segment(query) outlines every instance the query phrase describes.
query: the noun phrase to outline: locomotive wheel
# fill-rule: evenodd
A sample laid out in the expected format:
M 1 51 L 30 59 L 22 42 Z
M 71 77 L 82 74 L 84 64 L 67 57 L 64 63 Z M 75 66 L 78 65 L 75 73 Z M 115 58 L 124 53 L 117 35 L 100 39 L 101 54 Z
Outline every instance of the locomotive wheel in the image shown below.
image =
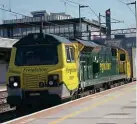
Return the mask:
M 100 92 L 100 88 L 96 88 L 96 91 L 97 93 Z
M 110 88 L 109 84 L 105 84 L 104 88 L 105 90 L 110 89 Z
M 77 91 L 75 92 L 74 92 L 71 98 L 71 100 L 73 100 L 77 99 L 79 95 L 78 96 L 78 91 Z
M 92 91 L 92 94 L 95 94 L 96 92 L 96 90 L 94 88 Z

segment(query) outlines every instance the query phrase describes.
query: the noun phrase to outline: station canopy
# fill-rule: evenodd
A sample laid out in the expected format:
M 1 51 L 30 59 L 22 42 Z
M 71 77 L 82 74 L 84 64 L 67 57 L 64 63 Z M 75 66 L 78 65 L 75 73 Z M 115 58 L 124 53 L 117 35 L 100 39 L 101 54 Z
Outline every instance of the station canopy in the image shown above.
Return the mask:
M 12 46 L 18 41 L 18 39 L 14 39 L 4 38 L 0 37 L 0 48 L 4 48 L 7 49 L 5 48 L 9 49 L 13 47 Z

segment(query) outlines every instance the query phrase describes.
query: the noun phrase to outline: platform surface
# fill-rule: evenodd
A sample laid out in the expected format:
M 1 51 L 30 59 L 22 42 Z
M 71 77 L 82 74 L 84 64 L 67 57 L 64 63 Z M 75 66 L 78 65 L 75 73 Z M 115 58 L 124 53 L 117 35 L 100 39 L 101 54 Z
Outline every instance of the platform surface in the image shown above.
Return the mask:
M 4 124 L 135 124 L 136 122 L 136 83 L 134 82 L 129 84 L 123 85 L 114 89 L 109 89 L 111 90 L 106 91 L 82 98 L 79 100 L 74 101 L 69 103 L 65 103 L 64 105 L 60 105 L 56 107 L 50 108 L 46 110 L 41 110 L 43 111 L 39 112 L 23 117 L 14 120 L 6 123 Z
M 6 89 L 6 85 L 4 84 L 0 84 L 0 91 L 5 91 Z

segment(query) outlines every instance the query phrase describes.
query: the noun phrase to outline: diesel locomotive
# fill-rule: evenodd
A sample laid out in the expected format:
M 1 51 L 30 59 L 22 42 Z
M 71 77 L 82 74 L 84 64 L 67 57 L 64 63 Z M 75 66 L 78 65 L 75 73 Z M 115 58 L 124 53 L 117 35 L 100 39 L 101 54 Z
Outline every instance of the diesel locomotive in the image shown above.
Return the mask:
M 14 44 L 12 49 L 9 67 L 7 75 L 7 88 L 8 94 L 7 101 L 11 107 L 15 106 L 17 107 L 22 105 L 35 104 L 38 102 L 45 104 L 49 102 L 53 103 L 57 101 L 62 101 L 66 99 L 71 98 L 76 94 L 86 91 L 90 90 L 94 91 L 100 88 L 110 88 L 111 84 L 114 84 L 122 81 L 126 81 L 130 80 L 131 76 L 131 70 L 128 53 L 124 49 L 98 44 L 94 42 L 90 41 L 86 41 L 78 39 L 73 40 L 69 40 L 63 37 L 51 34 L 37 33 L 32 33 L 22 38 Z

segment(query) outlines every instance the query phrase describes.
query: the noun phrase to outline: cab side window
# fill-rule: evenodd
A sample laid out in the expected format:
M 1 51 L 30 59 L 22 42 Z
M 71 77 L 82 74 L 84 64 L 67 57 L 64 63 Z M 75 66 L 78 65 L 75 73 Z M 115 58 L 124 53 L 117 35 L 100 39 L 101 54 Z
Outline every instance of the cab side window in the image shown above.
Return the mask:
M 74 47 L 70 46 L 67 46 L 65 47 L 66 51 L 66 60 L 68 63 L 76 61 L 75 60 L 75 54 Z
M 67 62 L 71 62 L 71 58 L 69 50 L 69 47 L 66 47 L 66 60 Z

